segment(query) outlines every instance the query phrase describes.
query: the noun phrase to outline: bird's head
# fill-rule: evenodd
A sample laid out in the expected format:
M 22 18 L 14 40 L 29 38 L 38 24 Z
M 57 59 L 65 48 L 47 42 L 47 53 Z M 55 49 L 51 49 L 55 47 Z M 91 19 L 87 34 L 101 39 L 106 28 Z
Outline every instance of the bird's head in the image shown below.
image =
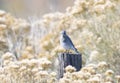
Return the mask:
M 66 33 L 66 31 L 64 30 L 60 32 L 62 33 L 60 34 L 65 35 Z

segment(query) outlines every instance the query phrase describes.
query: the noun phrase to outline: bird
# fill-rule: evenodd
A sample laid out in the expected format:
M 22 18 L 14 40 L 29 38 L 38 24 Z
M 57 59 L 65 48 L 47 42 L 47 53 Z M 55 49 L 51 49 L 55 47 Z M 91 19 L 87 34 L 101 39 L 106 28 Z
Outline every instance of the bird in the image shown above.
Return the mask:
M 77 49 L 75 47 L 72 41 L 68 35 L 67 34 L 65 30 L 63 30 L 62 32 L 61 30 L 60 43 L 60 44 L 66 51 L 67 52 L 69 53 L 69 50 L 73 50 L 75 53 L 79 53 Z

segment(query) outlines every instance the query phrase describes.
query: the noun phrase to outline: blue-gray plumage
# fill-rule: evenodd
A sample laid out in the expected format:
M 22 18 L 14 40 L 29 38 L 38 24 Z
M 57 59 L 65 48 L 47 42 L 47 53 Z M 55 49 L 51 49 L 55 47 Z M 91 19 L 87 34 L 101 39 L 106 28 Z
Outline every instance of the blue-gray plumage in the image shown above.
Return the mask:
M 77 53 L 79 53 L 72 42 L 70 38 L 66 33 L 66 31 L 62 31 L 61 34 L 60 41 L 60 45 L 69 52 L 69 50 L 72 50 L 76 52 Z

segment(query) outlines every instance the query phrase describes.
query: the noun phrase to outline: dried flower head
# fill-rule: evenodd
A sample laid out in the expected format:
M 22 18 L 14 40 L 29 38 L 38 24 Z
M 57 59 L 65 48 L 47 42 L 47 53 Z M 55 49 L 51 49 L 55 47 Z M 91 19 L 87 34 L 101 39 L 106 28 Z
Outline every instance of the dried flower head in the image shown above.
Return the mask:
M 0 17 L 0 24 L 6 24 L 6 19 L 4 17 Z
M 93 7 L 95 8 L 92 10 L 92 11 L 97 14 L 100 15 L 98 14 L 103 14 L 105 9 L 105 6 L 103 5 L 97 5 Z
M 114 73 L 114 71 L 109 69 L 109 71 L 108 69 L 105 73 L 106 76 L 112 76 Z
M 2 16 L 6 14 L 6 12 L 2 10 L 0 10 L 0 16 Z
M 33 74 L 35 74 L 40 71 L 39 70 L 38 68 L 34 68 L 31 70 Z
M 116 75 L 115 77 L 117 81 L 117 83 L 119 83 L 120 81 L 120 75 Z
M 105 78 L 105 82 L 112 82 L 113 81 L 112 77 L 108 76 Z
M 6 53 L 2 56 L 3 61 L 4 60 L 11 60 L 9 59 L 14 58 L 14 55 L 12 53 L 8 52 Z
M 46 58 L 43 58 L 39 59 L 40 66 L 44 69 L 48 69 L 51 65 L 52 64 L 51 61 L 50 61 Z
M 73 66 L 69 65 L 65 68 L 66 73 L 67 72 L 71 72 L 70 73 L 77 71 L 76 70 Z
M 73 81 L 71 79 L 65 78 L 61 78 L 59 81 L 59 83 L 71 83 Z
M 80 70 L 85 73 L 89 73 L 93 75 L 97 73 L 96 72 L 95 68 L 91 67 L 85 67 Z
M 18 63 L 23 66 L 27 66 L 29 62 L 29 60 L 27 59 L 23 59 L 25 60 L 22 60 Z
M 10 65 L 9 65 L 11 69 L 17 69 L 18 70 L 20 68 L 19 65 L 18 65 L 14 63 Z
M 56 72 L 52 72 L 51 74 L 50 72 L 51 77 L 56 77 L 57 76 Z
M 19 57 L 22 59 L 30 59 L 34 57 L 30 52 L 25 50 L 26 51 L 23 51 L 21 56 Z
M 93 83 L 100 83 L 100 78 L 96 77 L 94 77 L 89 79 L 88 78 L 88 82 Z
M 6 29 L 7 27 L 8 26 L 4 24 L 0 24 L 0 31 L 2 31 Z
M 105 4 L 106 1 L 104 0 L 95 0 L 95 5 L 101 4 Z
M 29 64 L 28 62 L 29 67 L 31 67 L 32 68 L 37 66 L 38 61 L 36 59 L 33 59 L 29 60 Z
M 47 71 L 38 71 L 40 72 L 36 73 L 36 76 L 43 78 L 47 77 L 49 75 Z
M 33 53 L 33 49 L 32 46 L 27 46 L 25 50 L 29 52 L 29 53 Z
M 117 4 L 112 3 L 110 0 L 107 0 L 105 6 L 107 9 L 114 10 L 116 5 Z
M 106 62 L 102 61 L 103 62 L 99 62 L 97 66 L 99 68 L 103 69 L 108 67 L 108 64 Z
M 20 72 L 22 72 L 26 70 L 28 68 L 25 66 L 21 66 L 19 69 Z

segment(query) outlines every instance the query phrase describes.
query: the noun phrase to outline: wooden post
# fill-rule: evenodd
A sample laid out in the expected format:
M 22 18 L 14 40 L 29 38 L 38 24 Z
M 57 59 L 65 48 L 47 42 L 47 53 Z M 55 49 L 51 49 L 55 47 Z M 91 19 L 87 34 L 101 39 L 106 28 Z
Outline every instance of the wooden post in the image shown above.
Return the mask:
M 63 77 L 63 75 L 65 71 L 64 70 L 66 66 L 70 65 L 76 68 L 77 72 L 78 71 L 81 69 L 82 65 L 82 59 L 81 54 L 77 54 L 65 53 L 60 53 L 58 56 L 59 65 L 58 72 L 58 79 Z

